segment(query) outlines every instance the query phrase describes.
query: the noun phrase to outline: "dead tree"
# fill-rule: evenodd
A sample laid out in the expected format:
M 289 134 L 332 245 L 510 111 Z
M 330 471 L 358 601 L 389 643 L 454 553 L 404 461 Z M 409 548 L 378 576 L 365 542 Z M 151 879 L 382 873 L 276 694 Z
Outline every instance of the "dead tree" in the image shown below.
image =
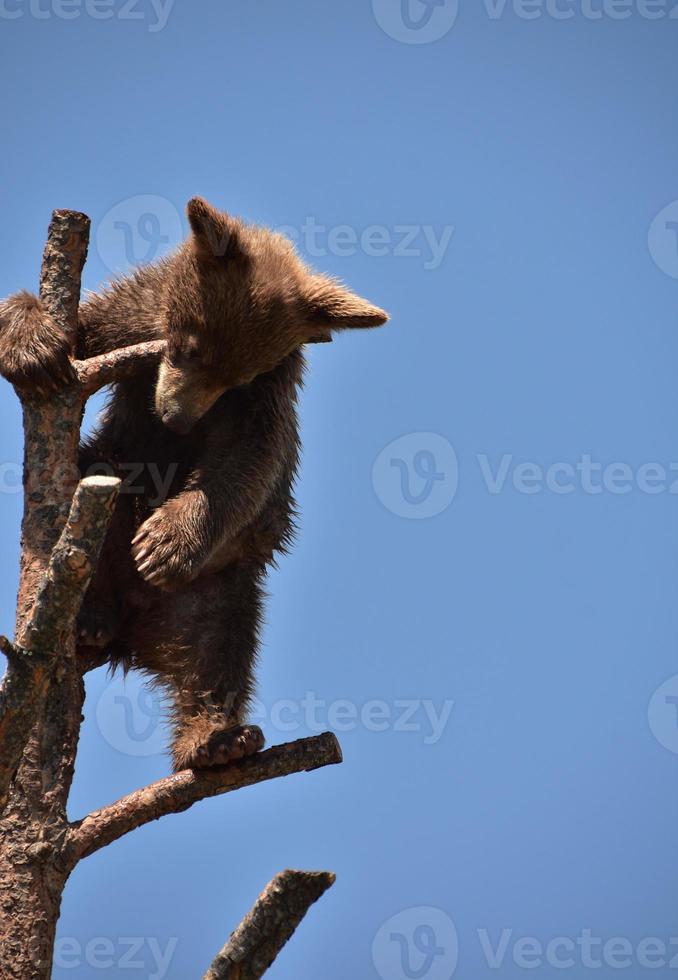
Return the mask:
M 217 770 L 180 772 L 141 789 L 73 823 L 67 818 L 67 802 L 73 777 L 84 701 L 83 675 L 89 667 L 76 657 L 75 621 L 97 561 L 119 488 L 119 480 L 101 477 L 79 478 L 77 465 L 81 420 L 86 399 L 106 385 L 129 376 L 162 353 L 163 341 L 131 347 L 85 361 L 73 361 L 73 379 L 53 396 L 43 397 L 20 391 L 24 423 L 24 506 L 15 641 L 0 637 L 0 647 L 7 657 L 7 668 L 0 694 L 0 976 L 5 980 L 47 980 L 51 974 L 55 933 L 64 886 L 79 861 L 140 826 L 165 815 L 184 811 L 197 801 L 269 779 L 340 762 L 342 752 L 331 733 L 282 745 Z M 310 906 L 334 880 L 329 873 L 285 872 L 272 881 L 212 966 L 207 977 L 253 978 L 261 976 Z M 82 213 L 61 210 L 53 212 L 40 277 L 40 297 L 53 317 L 66 329 L 76 351 L 81 272 L 86 258 L 90 221 Z

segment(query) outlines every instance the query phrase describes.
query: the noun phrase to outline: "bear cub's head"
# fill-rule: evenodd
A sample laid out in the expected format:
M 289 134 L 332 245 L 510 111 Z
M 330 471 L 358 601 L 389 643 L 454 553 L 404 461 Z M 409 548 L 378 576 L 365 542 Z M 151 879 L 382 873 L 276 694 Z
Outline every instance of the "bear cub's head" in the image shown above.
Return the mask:
M 186 434 L 226 390 L 248 384 L 257 376 L 275 369 L 298 346 L 342 329 L 376 327 L 387 321 L 387 313 L 357 296 L 330 277 L 314 272 L 301 261 L 288 238 L 266 229 L 249 225 L 216 209 L 199 197 L 188 202 L 187 212 L 192 234 L 168 265 L 167 289 L 162 311 L 167 333 L 167 351 L 161 363 L 156 391 L 156 411 L 164 423 L 175 432 Z

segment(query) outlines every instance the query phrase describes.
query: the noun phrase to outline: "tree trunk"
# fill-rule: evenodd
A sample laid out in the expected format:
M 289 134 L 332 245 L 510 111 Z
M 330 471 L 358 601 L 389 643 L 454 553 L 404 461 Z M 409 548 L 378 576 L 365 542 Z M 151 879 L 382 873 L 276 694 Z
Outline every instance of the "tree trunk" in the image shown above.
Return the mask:
M 57 869 L 59 864 L 52 838 L 59 835 L 55 827 L 41 823 L 38 815 L 32 812 L 27 800 L 21 806 L 15 798 L 11 814 L 6 815 L 0 823 L 0 832 L 3 836 L 3 846 L 0 855 L 0 907 L 2 911 L 0 922 L 0 974 L 4 980 L 48 980 L 51 976 L 54 941 L 62 894 L 69 872 Z
M 60 708 L 66 708 L 73 693 L 69 676 L 63 683 L 53 682 L 47 699 L 44 723 L 39 724 L 31 737 L 12 787 L 7 807 L 0 823 L 1 846 L 0 851 L 0 954 L 1 976 L 18 980 L 47 980 L 51 975 L 53 945 L 63 889 L 70 871 L 60 855 L 67 826 L 61 787 L 72 777 L 72 765 L 65 765 L 60 750 L 65 749 L 63 725 L 59 725 L 56 716 Z M 71 761 L 75 753 L 68 751 Z
M 61 663 L 51 681 L 43 709 L 43 715 L 31 735 L 18 771 L 11 787 L 8 802 L 0 823 L 0 910 L 0 977 L 16 980 L 47 980 L 51 977 L 53 949 L 63 890 L 72 868 L 63 858 L 63 849 L 68 828 L 66 805 L 72 780 L 84 694 L 84 684 L 78 671 Z
M 73 775 L 84 697 L 84 683 L 76 665 L 74 636 L 56 634 L 53 638 L 55 649 L 35 651 L 53 657 L 55 666 L 47 673 L 35 724 L 12 784 L 0 824 L 0 962 L 3 978 L 46 980 L 51 976 L 54 939 L 64 885 L 70 872 L 60 858 L 67 827 L 66 805 Z M 40 640 L 30 635 L 29 622 L 53 552 L 67 520 L 78 478 L 77 459 L 83 397 L 76 388 L 42 401 L 22 399 L 25 439 L 24 462 L 24 501 L 20 582 L 17 604 L 16 638 L 18 646 L 32 651 Z M 51 313 L 69 333 L 75 350 L 81 272 L 87 252 L 90 219 L 76 212 L 54 211 L 41 271 L 41 299 Z

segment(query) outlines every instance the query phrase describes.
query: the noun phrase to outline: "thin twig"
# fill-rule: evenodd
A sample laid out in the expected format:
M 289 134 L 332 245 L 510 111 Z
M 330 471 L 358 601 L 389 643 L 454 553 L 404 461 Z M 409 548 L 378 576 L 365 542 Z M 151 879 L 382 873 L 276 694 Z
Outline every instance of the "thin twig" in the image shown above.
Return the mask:
M 120 838 L 135 829 L 163 816 L 184 811 L 199 801 L 264 781 L 302 771 L 309 771 L 342 762 L 341 749 L 333 733 L 325 733 L 321 735 L 275 746 L 268 750 L 227 766 L 210 770 L 186 770 L 160 780 L 136 791 L 102 809 L 91 813 L 81 821 L 72 825 L 65 846 L 65 858 L 68 864 L 72 864 Z
M 264 890 L 251 910 L 233 933 L 204 976 L 203 980 L 258 980 L 272 964 L 285 944 L 291 937 L 313 903 L 319 899 L 335 882 L 335 875 L 329 872 L 307 872 L 292 870 L 285 870 L 274 877 Z

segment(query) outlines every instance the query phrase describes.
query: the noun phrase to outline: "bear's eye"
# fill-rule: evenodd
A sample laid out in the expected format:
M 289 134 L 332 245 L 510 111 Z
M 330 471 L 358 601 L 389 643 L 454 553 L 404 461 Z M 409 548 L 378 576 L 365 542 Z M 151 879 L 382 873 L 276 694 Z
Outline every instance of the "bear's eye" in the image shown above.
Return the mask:
M 187 338 L 183 343 L 176 345 L 170 352 L 171 360 L 176 363 L 181 362 L 194 362 L 198 360 L 200 356 L 200 350 L 197 341 L 192 338 Z

